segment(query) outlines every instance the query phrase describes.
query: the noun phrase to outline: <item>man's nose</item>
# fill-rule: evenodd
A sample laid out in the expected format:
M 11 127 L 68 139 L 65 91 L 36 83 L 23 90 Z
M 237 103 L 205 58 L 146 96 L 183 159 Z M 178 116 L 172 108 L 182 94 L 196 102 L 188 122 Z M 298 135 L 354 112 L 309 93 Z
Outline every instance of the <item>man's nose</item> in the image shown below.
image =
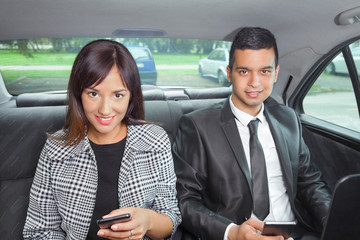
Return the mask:
M 258 87 L 260 84 L 260 76 L 257 75 L 259 74 L 254 74 L 256 73 L 252 74 L 251 74 L 249 82 L 249 86 L 256 87 Z

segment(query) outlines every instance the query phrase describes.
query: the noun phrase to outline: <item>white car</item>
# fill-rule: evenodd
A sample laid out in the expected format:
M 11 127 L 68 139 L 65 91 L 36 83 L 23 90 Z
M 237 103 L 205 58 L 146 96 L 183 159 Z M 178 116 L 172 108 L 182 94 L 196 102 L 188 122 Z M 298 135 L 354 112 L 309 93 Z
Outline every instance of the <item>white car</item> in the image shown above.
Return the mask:
M 341 74 L 345 75 L 350 73 L 349 72 L 345 59 L 344 61 L 344 57 L 343 53 L 339 53 L 326 68 L 325 71 L 330 74 Z M 360 76 L 360 47 L 354 47 L 354 48 L 350 50 L 353 57 L 354 62 L 358 73 Z
M 199 75 L 202 77 L 212 77 L 217 79 L 220 86 L 229 86 L 230 84 L 227 80 L 227 76 L 226 69 L 228 65 L 229 61 L 229 50 L 225 48 L 217 48 L 210 52 L 210 53 L 207 57 L 200 60 L 199 63 Z

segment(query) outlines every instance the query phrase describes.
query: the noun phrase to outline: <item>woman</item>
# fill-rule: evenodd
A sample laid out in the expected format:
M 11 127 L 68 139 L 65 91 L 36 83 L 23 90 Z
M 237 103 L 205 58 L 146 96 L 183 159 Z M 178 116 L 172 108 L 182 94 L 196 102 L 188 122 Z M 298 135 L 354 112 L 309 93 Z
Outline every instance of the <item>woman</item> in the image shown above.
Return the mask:
M 49 137 L 41 154 L 31 190 L 28 212 L 23 234 L 25 239 L 97 239 L 101 238 L 118 239 L 136 239 L 163 238 L 168 237 L 175 231 L 181 220 L 176 198 L 175 177 L 169 139 L 162 127 L 144 122 L 144 110 L 140 79 L 136 64 L 130 53 L 122 44 L 108 40 L 96 40 L 86 45 L 79 53 L 74 63 L 68 86 L 68 109 L 64 128 Z M 110 217 L 130 212 L 131 220 L 126 222 L 113 224 L 110 229 L 99 229 L 96 223 L 98 219 Z

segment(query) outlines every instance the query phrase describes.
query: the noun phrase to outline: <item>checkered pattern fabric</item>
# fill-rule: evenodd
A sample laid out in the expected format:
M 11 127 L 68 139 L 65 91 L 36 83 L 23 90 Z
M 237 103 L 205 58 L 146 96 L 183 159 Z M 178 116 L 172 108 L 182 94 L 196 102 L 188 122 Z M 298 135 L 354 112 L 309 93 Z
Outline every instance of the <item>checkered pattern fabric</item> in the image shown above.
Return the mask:
M 86 239 L 95 203 L 97 184 L 97 169 L 95 157 L 87 137 L 78 144 L 73 146 L 63 146 L 53 139 L 48 139 L 41 153 L 30 194 L 30 199 L 27 217 L 23 233 L 25 239 Z M 138 207 L 147 208 L 168 215 L 173 222 L 174 231 L 180 223 L 181 219 L 176 197 L 176 179 L 171 152 L 170 142 L 166 133 L 161 127 L 150 124 L 128 126 L 128 135 L 119 175 L 118 187 L 119 208 L 128 207 Z M 55 134 L 62 135 L 62 130 Z M 146 235 L 143 239 L 150 239 Z

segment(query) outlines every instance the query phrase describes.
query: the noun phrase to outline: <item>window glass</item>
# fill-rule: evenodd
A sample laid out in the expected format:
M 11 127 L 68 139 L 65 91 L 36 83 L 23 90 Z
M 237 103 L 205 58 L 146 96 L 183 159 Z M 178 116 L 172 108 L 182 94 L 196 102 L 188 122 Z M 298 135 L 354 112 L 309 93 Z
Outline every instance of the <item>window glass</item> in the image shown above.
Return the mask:
M 0 41 L 0 71 L 10 94 L 17 95 L 22 93 L 43 92 L 65 92 L 73 62 L 77 54 L 83 46 L 96 38 L 74 38 L 52 39 L 43 38 L 39 39 L 15 40 L 4 40 Z M 155 85 L 162 87 L 197 88 L 210 88 L 223 86 L 218 81 L 217 76 L 212 76 L 200 77 L 204 75 L 199 74 L 199 61 L 207 57 L 210 52 L 217 48 L 229 48 L 232 42 L 191 39 L 129 38 L 115 38 L 114 40 L 122 43 L 129 48 L 137 64 L 142 82 L 142 84 Z M 210 66 L 216 73 L 220 66 L 215 65 Z
M 216 60 L 218 55 L 218 51 L 214 51 L 210 53 L 208 59 L 212 60 Z
M 315 82 L 306 96 L 303 103 L 303 108 L 305 113 L 320 119 L 360 132 L 360 119 L 355 94 L 343 54 L 339 53 L 331 62 Z M 350 46 L 354 54 L 354 57 L 355 62 L 360 61 L 356 59 L 355 54 L 358 54 L 357 43 Z M 356 63 L 359 73 L 360 66 Z
M 226 60 L 225 56 L 225 52 L 221 51 L 219 51 L 219 55 L 218 60 L 221 61 L 225 61 Z

